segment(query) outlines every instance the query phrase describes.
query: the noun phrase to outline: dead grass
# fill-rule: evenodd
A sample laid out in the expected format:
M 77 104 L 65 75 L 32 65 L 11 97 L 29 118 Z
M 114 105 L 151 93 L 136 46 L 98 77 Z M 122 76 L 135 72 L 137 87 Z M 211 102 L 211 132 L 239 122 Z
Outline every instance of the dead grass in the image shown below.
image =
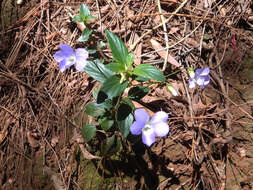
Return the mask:
M 189 0 L 164 0 L 156 1 L 150 0 L 140 1 L 126 0 L 122 1 L 100 0 L 84 2 L 98 19 L 91 24 L 91 28 L 95 30 L 94 40 L 88 43 L 81 44 L 76 42 L 80 34 L 79 29 L 71 21 L 70 15 L 76 15 L 81 2 L 69 1 L 64 3 L 44 0 L 29 9 L 26 15 L 10 25 L 4 27 L 1 33 L 0 58 L 0 162 L 1 168 L 0 173 L 1 185 L 3 189 L 52 189 L 58 182 L 44 178 L 43 167 L 47 166 L 50 170 L 46 170 L 49 177 L 62 181 L 64 189 L 82 189 L 80 178 L 86 174 L 82 173 L 77 176 L 76 171 L 83 172 L 74 157 L 78 146 L 73 130 L 79 132 L 81 127 L 87 120 L 85 114 L 77 124 L 72 123 L 82 112 L 84 105 L 89 101 L 94 83 L 86 74 L 76 72 L 72 69 L 64 73 L 60 73 L 57 64 L 52 57 L 59 43 L 66 43 L 75 47 L 95 46 L 98 40 L 106 41 L 103 35 L 104 29 L 109 29 L 121 37 L 135 54 L 137 58 L 135 64 L 144 63 L 154 64 L 168 74 L 177 70 L 177 65 L 173 64 L 173 59 L 185 67 L 190 66 L 197 68 L 207 66 L 211 68 L 212 78 L 212 84 L 203 90 L 199 89 L 189 91 L 182 76 L 186 71 L 181 67 L 182 74 L 177 74 L 167 78 L 178 89 L 180 96 L 176 98 L 171 96 L 162 85 L 155 86 L 150 94 L 141 102 L 153 111 L 162 109 L 170 114 L 171 135 L 166 139 L 162 139 L 144 154 L 140 156 L 144 159 L 137 162 L 147 162 L 144 168 L 133 165 L 139 172 L 129 175 L 132 180 L 128 186 L 122 182 L 115 185 L 119 189 L 217 189 L 222 190 L 226 188 L 228 177 L 237 180 L 233 187 L 253 187 L 250 182 L 227 173 L 227 168 L 230 160 L 236 157 L 230 157 L 235 150 L 236 144 L 231 144 L 234 123 L 239 121 L 236 112 L 248 117 L 252 125 L 252 112 L 239 105 L 228 97 L 231 87 L 224 77 L 227 71 L 238 72 L 242 61 L 248 49 L 252 48 L 253 41 L 252 34 L 252 4 L 250 0 L 239 1 Z M 123 180 L 128 174 L 121 171 L 120 166 L 115 175 Z M 156 41 L 163 49 L 158 49 L 152 43 L 151 39 Z M 147 178 L 145 170 L 151 171 L 153 177 Z M 104 49 L 103 53 L 108 57 L 108 50 Z M 149 180 L 157 181 L 150 185 Z M 39 163 L 41 168 L 35 169 Z M 45 180 L 38 180 L 41 176 Z

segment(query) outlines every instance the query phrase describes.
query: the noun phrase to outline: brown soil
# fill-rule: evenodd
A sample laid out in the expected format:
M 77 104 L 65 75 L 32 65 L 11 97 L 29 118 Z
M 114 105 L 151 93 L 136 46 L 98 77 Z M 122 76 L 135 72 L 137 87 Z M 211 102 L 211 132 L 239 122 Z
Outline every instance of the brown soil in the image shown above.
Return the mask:
M 96 1 L 89 0 L 85 2 L 97 19 L 89 24 L 94 31 L 93 40 L 86 43 L 77 43 L 81 32 L 76 24 L 71 21 L 70 15 L 77 15 L 81 2 L 71 1 L 44 1 L 25 1 L 20 5 L 7 1 L 1 1 L 0 69 L 0 189 L 100 189 L 152 189 L 166 190 L 193 189 L 213 189 L 222 190 L 253 189 L 253 115 L 252 111 L 253 61 L 251 49 L 253 42 L 253 6 L 250 0 L 238 1 L 160 0 L 161 12 L 158 1 L 149 0 L 109 1 L 100 0 Z M 108 159 L 99 160 L 98 142 L 94 145 L 83 143 L 80 133 L 83 124 L 95 122 L 84 113 L 84 107 L 91 99 L 91 93 L 98 84 L 84 73 L 80 73 L 71 68 L 62 74 L 52 56 L 60 43 L 66 43 L 75 47 L 95 47 L 97 41 L 107 42 L 101 31 L 109 29 L 121 37 L 137 58 L 134 64 L 145 63 L 155 63 L 158 68 L 163 69 L 165 51 L 155 52 L 158 48 L 150 39 L 157 41 L 162 47 L 167 47 L 160 14 L 170 21 L 165 21 L 168 37 L 169 55 L 169 62 L 164 72 L 166 75 L 178 70 L 177 65 L 173 64 L 173 58 L 185 67 L 190 66 L 198 68 L 207 66 L 211 68 L 211 82 L 205 89 L 197 88 L 193 90 L 184 87 L 186 74 L 183 68 L 177 74 L 167 77 L 167 81 L 173 84 L 181 96 L 173 97 L 162 84 L 153 86 L 151 92 L 139 102 L 153 112 L 161 109 L 169 113 L 170 136 L 160 139 L 150 148 L 124 141 L 125 149 Z M 104 48 L 103 55 L 110 56 L 108 48 Z M 141 40 L 141 35 L 149 31 Z M 90 59 L 95 58 L 90 54 Z

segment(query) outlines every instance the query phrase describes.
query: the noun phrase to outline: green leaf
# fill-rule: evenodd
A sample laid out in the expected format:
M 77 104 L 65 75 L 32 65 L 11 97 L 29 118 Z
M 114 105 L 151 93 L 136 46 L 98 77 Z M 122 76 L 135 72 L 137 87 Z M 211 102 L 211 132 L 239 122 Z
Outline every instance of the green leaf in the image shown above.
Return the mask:
M 126 138 L 128 135 L 130 131 L 130 127 L 133 122 L 134 118 L 132 114 L 132 113 L 134 106 L 131 101 L 127 97 L 125 100 L 124 98 L 122 105 L 121 103 L 118 109 L 116 114 L 117 122 L 119 128 L 124 138 Z
M 104 156 L 110 156 L 120 151 L 122 147 L 121 140 L 117 137 L 114 135 L 106 139 L 106 141 L 102 144 L 101 149 L 101 154 Z
M 96 19 L 96 17 L 91 15 L 89 15 L 86 17 L 87 21 L 89 20 Z
M 103 84 L 103 85 L 100 90 L 101 91 L 105 93 L 108 97 L 110 99 L 114 97 L 118 96 L 125 90 L 128 85 L 128 82 L 125 82 L 121 84 L 120 82 L 120 78 L 116 76 L 112 76 L 106 80 Z
M 134 79 L 137 81 L 142 82 L 146 82 L 150 79 L 144 77 L 138 76 Z
M 149 92 L 150 88 L 143 86 L 135 86 L 137 87 L 133 87 L 129 90 L 128 95 L 128 97 L 135 100 L 140 100 L 142 98 Z
M 95 136 L 96 132 L 96 126 L 91 124 L 87 124 L 85 125 L 84 125 L 81 132 L 82 134 L 82 136 L 87 143 L 89 141 Z
M 123 137 L 125 138 L 129 135 L 130 129 L 130 127 L 134 120 L 134 118 L 132 114 L 129 114 L 124 120 L 120 121 L 118 121 L 118 126 Z
M 97 99 L 100 88 L 101 87 L 95 87 L 92 92 L 92 97 L 95 99 Z
M 159 81 L 164 82 L 165 80 L 165 78 L 161 71 L 160 71 L 155 67 L 151 65 L 147 64 L 141 64 L 136 67 L 135 68 L 133 72 L 134 75 L 135 73 L 135 75 L 150 79 Z
M 87 20 L 87 18 L 86 17 L 90 15 L 90 11 L 86 5 L 82 4 L 81 5 L 79 10 L 79 14 L 83 22 L 86 22 Z
M 76 17 L 75 15 L 72 19 L 73 22 L 82 22 L 82 20 L 80 16 L 78 14 Z
M 102 41 L 100 41 L 97 43 L 97 47 L 100 48 L 100 49 L 105 47 L 106 45 L 107 44 Z
M 113 56 L 115 60 L 119 62 L 120 64 L 125 65 L 127 64 L 128 60 L 128 51 L 123 41 L 117 36 L 113 33 L 108 30 L 106 30 L 106 37 L 108 41 L 110 49 L 111 49 L 112 53 Z
M 100 82 L 103 83 L 110 77 L 114 75 L 114 74 L 111 70 L 107 69 L 103 63 L 99 60 L 95 60 L 92 62 L 93 61 L 88 61 L 86 66 L 85 68 L 85 72 L 91 76 L 91 77 Z
M 127 57 L 126 65 L 128 66 L 132 66 L 133 62 L 134 62 L 134 58 L 135 58 L 133 54 L 131 53 L 129 53 Z
M 91 102 L 93 103 L 88 103 L 85 107 L 85 112 L 89 115 L 94 117 L 98 117 L 104 115 L 105 111 L 106 111 L 104 107 L 104 105 L 98 104 L 95 102 Z
M 103 120 L 99 120 L 99 122 L 101 126 L 101 128 L 105 131 L 107 131 L 113 126 L 114 122 L 113 120 L 110 120 L 106 118 L 101 119 Z
M 82 33 L 81 37 L 78 39 L 78 42 L 84 42 L 88 41 L 91 34 L 92 34 L 93 30 L 92 30 L 88 28 L 86 28 Z
M 95 49 L 87 49 L 89 55 L 94 54 L 98 51 Z
M 113 107 L 112 102 L 112 101 L 108 99 L 106 100 L 102 103 L 98 104 L 100 105 L 105 109 L 109 110 L 110 109 Z
M 125 70 L 125 66 L 121 64 L 117 63 L 113 63 L 115 62 L 111 63 L 110 63 L 106 65 L 106 68 L 110 69 L 112 71 L 118 73 L 126 71 Z

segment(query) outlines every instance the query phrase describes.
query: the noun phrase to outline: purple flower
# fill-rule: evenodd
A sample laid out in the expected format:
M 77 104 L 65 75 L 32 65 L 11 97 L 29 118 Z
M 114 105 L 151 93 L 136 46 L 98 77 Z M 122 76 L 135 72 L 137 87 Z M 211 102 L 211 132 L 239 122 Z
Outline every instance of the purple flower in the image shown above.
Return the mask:
M 167 123 L 168 115 L 165 111 L 160 111 L 154 114 L 154 116 L 150 119 L 149 115 L 145 109 L 137 109 L 134 114 L 135 116 L 135 122 L 130 126 L 130 130 L 133 135 L 138 135 L 142 134 L 142 142 L 148 146 L 150 146 L 155 142 L 156 138 L 156 136 L 161 137 L 163 137 L 167 135 L 169 131 L 169 126 Z
M 79 71 L 83 71 L 87 63 L 88 53 L 84 48 L 77 48 L 75 52 L 72 48 L 66 44 L 60 44 L 59 46 L 60 48 L 61 49 L 54 54 L 54 58 L 59 64 L 60 71 L 63 72 L 70 67 L 70 66 L 75 65 L 75 68 Z
M 196 69 L 195 74 L 194 71 L 191 69 L 188 70 L 190 76 L 189 83 L 189 88 L 194 88 L 196 85 L 197 84 L 203 88 L 208 84 L 209 84 L 210 80 L 209 74 L 210 72 L 210 70 L 208 67 L 201 69 Z

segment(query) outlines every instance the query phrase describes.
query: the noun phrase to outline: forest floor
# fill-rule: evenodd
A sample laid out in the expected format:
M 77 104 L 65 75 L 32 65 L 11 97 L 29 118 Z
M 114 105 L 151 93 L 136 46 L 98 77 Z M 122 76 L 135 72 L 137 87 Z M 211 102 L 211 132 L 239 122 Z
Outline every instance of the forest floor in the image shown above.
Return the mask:
M 126 190 L 142 190 L 146 189 L 157 190 L 201 189 L 224 190 L 248 190 L 253 189 L 253 42 L 253 4 L 251 0 L 113 0 L 60 1 L 50 0 L 14 1 L 2 0 L 0 9 L 1 19 L 0 29 L 0 183 L 0 189 L 8 190 L 21 189 L 65 190 L 70 189 L 100 190 L 105 189 Z M 166 81 L 172 84 L 180 95 L 175 97 L 167 89 L 165 85 L 155 84 L 149 93 L 139 103 L 152 112 L 163 110 L 169 113 L 170 134 L 165 138 L 161 138 L 149 148 L 143 145 L 132 145 L 131 151 L 123 150 L 109 158 L 95 159 L 99 154 L 99 145 L 95 147 L 83 142 L 80 135 L 82 126 L 91 121 L 84 111 L 84 106 L 92 100 L 91 92 L 98 84 L 84 72 L 77 72 L 74 68 L 62 73 L 53 57 L 60 43 L 66 43 L 75 48 L 88 47 L 95 49 L 102 42 L 107 43 L 104 32 L 107 28 L 120 37 L 135 56 L 134 65 L 142 63 L 153 64 L 167 76 Z M 71 21 L 73 16 L 78 14 L 81 3 L 85 4 L 96 18 L 89 23 L 90 28 L 94 30 L 91 41 L 86 42 L 77 42 L 82 30 L 79 24 Z M 197 68 L 210 67 L 211 82 L 204 88 L 188 89 L 185 69 L 189 67 Z M 110 49 L 105 45 L 98 53 L 89 55 L 90 60 L 103 56 L 110 58 Z

